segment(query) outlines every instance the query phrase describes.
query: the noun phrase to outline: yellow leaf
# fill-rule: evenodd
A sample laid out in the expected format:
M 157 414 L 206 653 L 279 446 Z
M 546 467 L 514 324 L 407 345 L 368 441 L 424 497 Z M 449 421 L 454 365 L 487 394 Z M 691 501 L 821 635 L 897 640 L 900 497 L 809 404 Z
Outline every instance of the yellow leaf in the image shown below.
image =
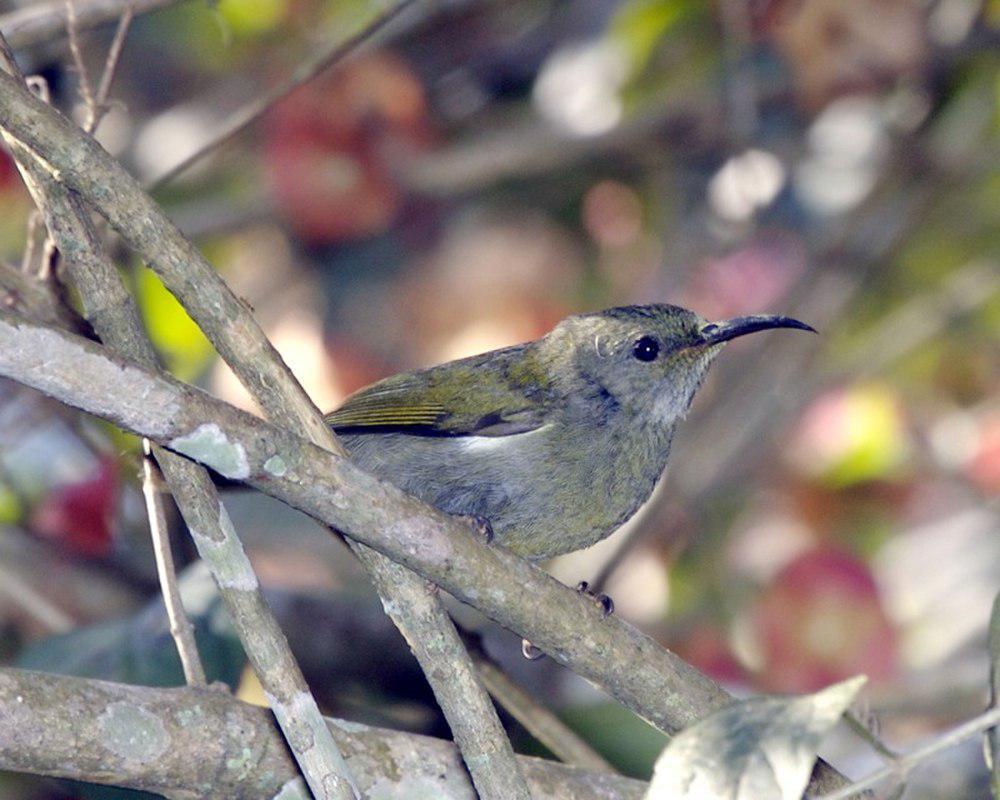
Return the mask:
M 167 368 L 181 380 L 192 381 L 202 373 L 213 358 L 214 350 L 208 340 L 174 297 L 168 291 L 152 271 L 141 266 L 135 273 L 136 293 L 143 318 L 151 339 L 165 360 Z

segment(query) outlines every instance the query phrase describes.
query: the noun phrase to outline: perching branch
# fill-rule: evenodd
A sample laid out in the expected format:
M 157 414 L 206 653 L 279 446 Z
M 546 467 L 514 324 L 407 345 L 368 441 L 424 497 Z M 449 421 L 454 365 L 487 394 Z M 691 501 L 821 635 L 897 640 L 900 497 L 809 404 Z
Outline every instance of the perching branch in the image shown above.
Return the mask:
M 153 791 L 178 800 L 244 800 L 281 797 L 285 800 L 303 800 L 306 796 L 295 765 L 267 710 L 238 701 L 226 693 L 208 689 L 138 687 L 100 681 L 17 670 L 0 670 L 0 768 Z M 365 796 L 432 797 L 442 800 L 475 800 L 476 795 L 455 748 L 450 742 L 330 719 L 325 723 L 345 754 Z M 646 783 L 605 773 L 594 773 L 537 758 L 517 757 L 535 798 L 550 800 L 639 800 L 646 790 Z
M 252 664 L 269 698 L 269 702 L 316 797 L 349 799 L 356 796 L 344 759 L 324 726 L 316 704 L 278 626 L 261 595 L 259 584 L 205 470 L 158 447 L 151 451 L 161 464 L 198 548 L 212 572 Z M 133 298 L 128 294 L 114 265 L 108 259 L 90 221 L 89 213 L 77 195 L 52 179 L 15 140 L 10 145 L 34 200 L 45 216 L 49 234 L 61 251 L 96 333 L 111 346 L 153 369 L 157 364 L 153 348 L 145 336 Z M 205 678 L 196 650 L 191 629 L 180 604 L 172 569 L 164 571 L 163 556 L 169 556 L 169 543 L 162 541 L 166 531 L 157 526 L 155 512 L 150 518 L 157 564 L 171 625 L 188 681 L 204 684 Z M 0 33 L 0 44 L 5 68 L 17 74 L 8 46 Z
M 132 179 L 97 143 L 84 135 L 46 105 L 35 102 L 34 112 L 24 116 L 13 84 L 9 104 L 0 103 L 0 121 L 14 139 L 25 140 L 56 177 L 94 204 L 160 276 L 166 286 L 175 294 L 270 417 L 284 422 L 323 448 L 343 453 L 331 430 L 240 300 L 233 294 L 211 266 Z M 414 648 L 461 748 L 473 753 L 467 762 L 478 789 L 487 798 L 524 798 L 527 792 L 503 728 L 445 611 L 418 579 L 381 562 L 381 556 L 354 547 L 369 572 L 386 571 L 377 581 L 394 612 L 393 618 L 409 642 L 429 642 L 435 645 Z M 204 523 L 190 526 L 193 532 L 202 532 L 219 514 L 207 510 L 197 515 Z M 435 675 L 450 675 L 452 680 L 434 680 Z M 206 479 L 196 482 L 207 490 Z
M 226 477 L 244 481 L 300 509 L 417 572 L 511 630 L 533 642 L 559 662 L 600 687 L 663 731 L 673 732 L 730 703 L 730 696 L 710 679 L 615 616 L 604 619 L 597 606 L 514 554 L 480 543 L 470 532 L 468 523 L 448 516 L 361 470 L 354 463 L 168 377 L 150 373 L 89 342 L 0 312 L 0 373 L 207 464 Z M 843 785 L 842 777 L 825 768 L 812 789 L 825 791 Z

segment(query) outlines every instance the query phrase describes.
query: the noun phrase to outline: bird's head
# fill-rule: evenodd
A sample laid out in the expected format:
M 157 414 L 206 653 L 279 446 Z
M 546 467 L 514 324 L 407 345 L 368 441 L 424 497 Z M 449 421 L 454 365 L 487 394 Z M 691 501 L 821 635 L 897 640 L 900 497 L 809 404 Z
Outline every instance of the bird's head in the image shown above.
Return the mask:
M 617 307 L 594 313 L 576 315 L 566 318 L 541 342 L 569 393 L 587 398 L 596 398 L 607 404 L 636 413 L 655 422 L 671 425 L 685 414 L 711 363 L 721 351 L 725 342 L 754 332 L 777 328 L 790 328 L 813 331 L 809 325 L 788 317 L 773 315 L 756 315 L 711 322 L 686 309 L 672 305 L 653 305 Z

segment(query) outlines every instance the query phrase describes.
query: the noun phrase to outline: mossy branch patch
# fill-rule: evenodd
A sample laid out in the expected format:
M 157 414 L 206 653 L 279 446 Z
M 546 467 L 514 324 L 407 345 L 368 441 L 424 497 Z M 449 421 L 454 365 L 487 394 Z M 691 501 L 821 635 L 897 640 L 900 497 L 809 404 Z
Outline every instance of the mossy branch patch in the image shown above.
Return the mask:
M 246 479 L 251 474 L 245 449 L 241 443 L 231 442 L 217 423 L 207 423 L 198 426 L 193 432 L 173 439 L 168 444 L 169 448 L 209 467 L 225 477 L 237 480 Z

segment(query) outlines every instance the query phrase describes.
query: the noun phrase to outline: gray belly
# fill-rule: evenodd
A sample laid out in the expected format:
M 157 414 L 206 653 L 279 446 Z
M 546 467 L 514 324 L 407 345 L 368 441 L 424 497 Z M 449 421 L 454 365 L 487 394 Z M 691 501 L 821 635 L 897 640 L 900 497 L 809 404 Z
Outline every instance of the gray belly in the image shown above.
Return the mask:
M 647 499 L 663 465 L 646 481 L 617 471 L 609 481 L 594 470 L 595 459 L 608 459 L 609 455 L 571 447 L 576 458 L 565 458 L 543 428 L 530 432 L 503 437 L 467 437 L 419 436 L 391 433 L 341 435 L 341 439 L 351 456 L 364 468 L 447 513 L 482 516 L 490 522 L 498 543 L 527 558 L 540 559 L 586 547 L 609 535 Z

